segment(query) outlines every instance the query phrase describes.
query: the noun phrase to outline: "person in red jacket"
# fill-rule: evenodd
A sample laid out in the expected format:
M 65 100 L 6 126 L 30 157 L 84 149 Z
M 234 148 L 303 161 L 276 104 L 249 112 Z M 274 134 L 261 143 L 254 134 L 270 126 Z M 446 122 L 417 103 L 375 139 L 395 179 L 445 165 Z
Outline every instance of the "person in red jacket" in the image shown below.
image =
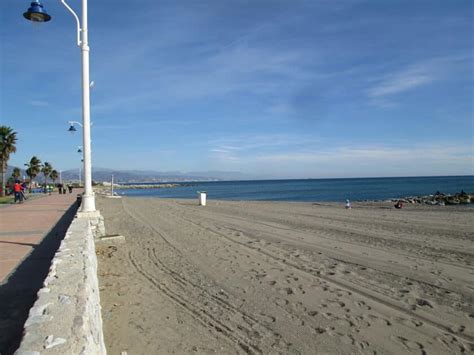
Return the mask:
M 19 182 L 20 181 L 16 181 L 14 185 L 14 192 L 15 204 L 18 200 L 19 203 L 22 203 L 23 202 L 22 193 L 22 188 Z

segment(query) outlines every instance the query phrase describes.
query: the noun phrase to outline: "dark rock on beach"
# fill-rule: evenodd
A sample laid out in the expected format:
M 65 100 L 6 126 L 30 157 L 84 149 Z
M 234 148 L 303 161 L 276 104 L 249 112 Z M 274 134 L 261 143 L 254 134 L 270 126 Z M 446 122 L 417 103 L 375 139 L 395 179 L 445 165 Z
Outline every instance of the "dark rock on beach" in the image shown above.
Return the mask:
M 398 199 L 393 199 L 392 202 L 400 201 L 404 203 L 436 205 L 444 206 L 445 205 L 460 205 L 474 203 L 474 193 L 467 193 L 463 191 L 452 195 L 443 193 L 438 191 L 435 194 L 431 195 L 411 197 L 407 197 Z

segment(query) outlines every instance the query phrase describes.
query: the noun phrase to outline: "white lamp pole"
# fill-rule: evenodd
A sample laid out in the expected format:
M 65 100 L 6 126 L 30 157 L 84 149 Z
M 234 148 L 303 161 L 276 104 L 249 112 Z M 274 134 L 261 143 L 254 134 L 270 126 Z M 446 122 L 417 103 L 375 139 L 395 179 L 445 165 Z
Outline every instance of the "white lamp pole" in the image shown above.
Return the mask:
M 80 45 L 82 57 L 82 67 L 83 111 L 83 128 L 84 172 L 84 192 L 82 200 L 81 209 L 82 212 L 92 212 L 96 210 L 95 205 L 95 199 L 92 187 L 92 173 L 90 127 L 90 90 L 89 67 L 88 25 L 88 13 L 87 0 L 82 0 L 82 27 L 80 32 L 81 36 L 81 41 Z
M 89 62 L 88 29 L 88 11 L 87 0 L 82 0 L 82 25 L 77 15 L 65 1 L 65 0 L 60 1 L 74 17 L 77 25 L 77 43 L 81 50 L 82 62 L 82 87 L 83 95 L 82 106 L 83 116 L 82 118 L 84 161 L 84 185 L 85 187 L 81 207 L 81 212 L 96 212 L 95 199 L 92 187 L 92 174 L 91 151 L 90 126 L 90 95 Z M 38 0 L 33 0 L 29 9 L 22 15 L 27 19 L 34 22 L 48 22 L 52 18 L 46 12 Z

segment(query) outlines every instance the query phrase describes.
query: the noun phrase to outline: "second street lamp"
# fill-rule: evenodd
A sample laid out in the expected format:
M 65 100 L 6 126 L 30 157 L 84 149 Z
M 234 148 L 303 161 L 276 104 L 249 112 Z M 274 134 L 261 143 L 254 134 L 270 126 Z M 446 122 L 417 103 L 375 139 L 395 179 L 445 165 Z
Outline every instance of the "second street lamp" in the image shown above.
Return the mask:
M 82 0 L 82 24 L 77 15 L 65 1 L 61 0 L 61 2 L 74 17 L 76 21 L 77 29 L 77 45 L 81 48 L 82 64 L 82 118 L 83 140 L 84 162 L 84 193 L 82 197 L 81 212 L 96 212 L 95 199 L 92 187 L 92 174 L 91 151 L 90 126 L 90 90 L 89 67 L 88 25 L 88 11 L 87 0 Z M 38 0 L 31 2 L 30 8 L 22 15 L 27 19 L 34 22 L 50 22 L 51 16 L 47 14 L 43 7 Z M 69 128 L 70 132 L 76 129 Z

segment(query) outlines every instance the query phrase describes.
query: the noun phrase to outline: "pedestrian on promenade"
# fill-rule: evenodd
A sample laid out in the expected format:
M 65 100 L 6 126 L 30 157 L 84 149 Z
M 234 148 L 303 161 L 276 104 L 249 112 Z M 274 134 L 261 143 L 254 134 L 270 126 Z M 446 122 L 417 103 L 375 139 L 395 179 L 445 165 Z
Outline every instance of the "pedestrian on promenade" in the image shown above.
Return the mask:
M 23 183 L 22 185 L 21 183 L 21 193 L 20 191 L 21 197 L 22 202 L 23 200 L 27 200 L 27 198 L 25 194 L 26 186 L 27 185 Z
M 14 185 L 14 200 L 15 204 L 17 201 L 20 203 L 24 202 L 23 201 L 22 193 L 22 189 L 19 181 L 17 180 Z

